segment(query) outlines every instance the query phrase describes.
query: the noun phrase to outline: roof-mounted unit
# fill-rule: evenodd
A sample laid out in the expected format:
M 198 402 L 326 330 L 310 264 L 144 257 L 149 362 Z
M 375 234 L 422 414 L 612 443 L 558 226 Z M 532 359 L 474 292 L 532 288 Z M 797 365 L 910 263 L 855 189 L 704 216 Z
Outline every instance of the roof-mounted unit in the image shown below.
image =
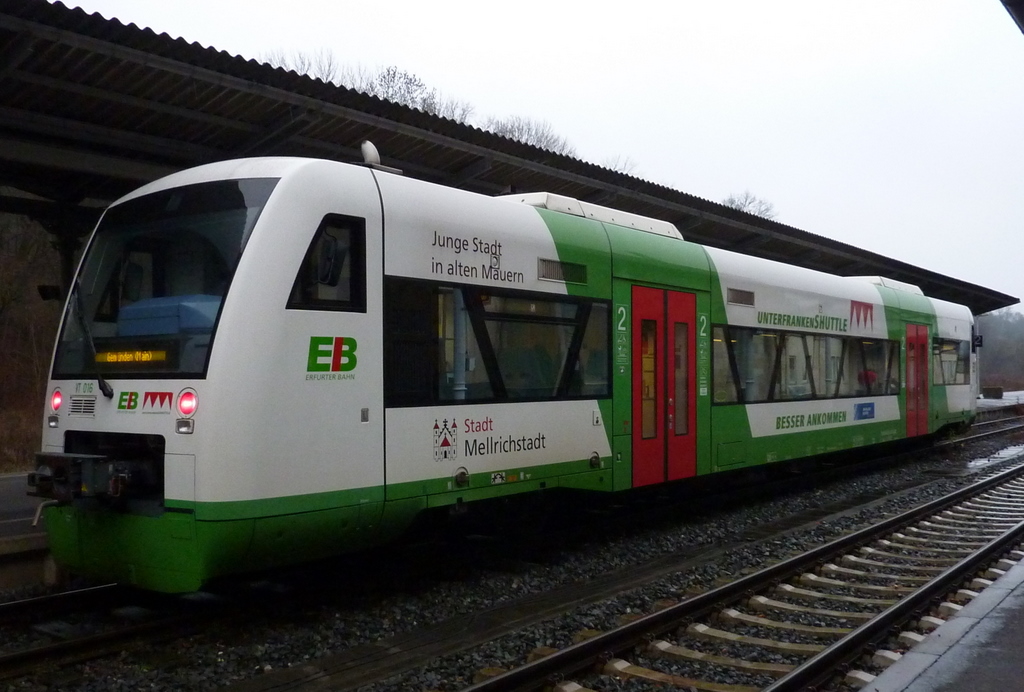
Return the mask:
M 503 198 L 537 207 L 569 214 L 602 222 L 682 240 L 682 236 L 672 223 L 581 201 L 573 198 L 546 192 L 528 193 L 503 196 Z
M 918 295 L 924 295 L 923 291 L 915 285 L 884 277 L 878 276 L 853 276 L 848 278 L 861 281 L 865 281 L 873 284 Z
M 360 147 L 364 165 L 375 170 L 401 175 L 403 174 L 402 170 L 395 168 L 383 165 L 381 161 L 379 153 L 375 145 L 368 140 L 364 140 Z

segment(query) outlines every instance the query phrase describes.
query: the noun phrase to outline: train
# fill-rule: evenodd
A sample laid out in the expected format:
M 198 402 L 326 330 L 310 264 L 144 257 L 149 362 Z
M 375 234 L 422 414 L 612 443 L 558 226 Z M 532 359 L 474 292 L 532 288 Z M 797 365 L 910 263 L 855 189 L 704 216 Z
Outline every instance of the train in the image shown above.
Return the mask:
M 926 296 L 918 287 L 883 277 L 842 277 L 689 242 L 668 222 L 543 192 L 488 196 L 418 180 L 378 165 L 298 158 L 252 158 L 207 164 L 149 183 L 108 207 L 90 237 L 68 295 L 53 356 L 42 422 L 42 444 L 27 490 L 39 498 L 54 560 L 70 573 L 167 593 L 195 592 L 217 578 L 308 561 L 391 542 L 424 514 L 463 511 L 489 502 L 561 489 L 612 494 L 901 440 L 922 439 L 972 423 L 978 387 L 973 317 L 969 308 Z

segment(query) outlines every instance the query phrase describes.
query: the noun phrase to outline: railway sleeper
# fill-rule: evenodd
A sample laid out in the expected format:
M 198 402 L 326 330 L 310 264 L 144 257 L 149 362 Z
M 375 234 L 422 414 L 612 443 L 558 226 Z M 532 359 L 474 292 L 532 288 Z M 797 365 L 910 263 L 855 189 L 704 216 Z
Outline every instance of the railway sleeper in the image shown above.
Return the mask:
M 983 510 L 964 507 L 958 508 L 962 511 L 951 510 L 947 510 L 941 513 L 941 516 L 947 516 L 952 518 L 971 519 L 977 520 L 981 518 L 999 523 L 1007 523 L 1014 524 L 1024 519 L 1024 505 L 1022 505 L 1017 512 L 1013 513 L 1007 512 L 997 512 L 989 510 Z
M 912 575 L 900 575 L 886 574 L 871 572 L 844 567 L 830 563 L 823 566 L 820 570 L 823 574 L 843 575 L 870 579 L 874 578 L 879 579 L 887 579 L 896 582 L 913 582 L 921 584 L 926 583 L 932 579 L 931 577 Z
M 959 536 L 950 532 L 949 530 L 941 531 L 930 530 L 930 527 L 941 529 L 948 529 L 949 527 L 936 526 L 927 522 L 922 522 L 921 525 L 929 528 L 908 527 L 906 531 L 924 536 L 929 536 L 936 537 L 935 542 L 944 543 L 966 545 L 971 545 L 979 548 L 989 542 L 988 540 L 982 540 L 982 536 L 976 534 L 969 536 Z M 1000 534 L 996 533 L 993 537 Z
M 866 546 L 863 546 L 858 549 L 862 554 L 866 555 L 898 559 L 911 559 L 917 562 L 940 565 L 953 565 L 960 561 L 961 558 L 946 557 L 934 557 L 914 555 L 912 556 L 880 550 Z M 916 551 L 922 549 L 909 546 L 902 546 L 898 544 L 893 544 L 887 541 L 881 541 L 878 543 L 887 543 L 889 547 L 893 547 Z
M 760 688 L 744 685 L 738 685 L 698 680 L 660 672 L 638 666 L 621 659 L 612 659 L 602 668 L 605 674 L 621 679 L 635 678 L 657 683 L 666 684 L 684 688 L 693 687 L 703 692 L 760 692 Z
M 718 616 L 721 622 L 732 624 L 747 624 L 762 627 L 783 629 L 818 636 L 840 638 L 852 632 L 853 628 L 827 627 L 773 620 L 762 616 L 756 616 L 747 614 L 732 608 L 726 608 L 721 611 Z
M 945 531 L 947 536 L 952 531 L 961 532 L 966 535 L 981 538 L 998 536 L 1005 532 L 1005 529 L 995 528 L 991 529 L 980 526 L 978 521 L 966 522 L 957 522 L 944 517 L 936 516 L 930 519 L 919 522 L 919 526 L 931 529 L 933 528 Z
M 924 549 L 929 549 L 928 546 L 939 545 L 943 545 L 956 546 L 955 552 L 966 554 L 976 552 L 972 548 L 976 549 L 981 547 L 987 543 L 987 541 L 948 540 L 944 538 L 931 538 L 923 535 L 919 536 L 913 536 L 901 533 L 896 533 L 891 536 L 900 540 L 925 543 Z M 928 532 L 922 531 L 916 527 L 907 527 L 907 533 L 913 533 L 928 534 L 945 537 L 947 534 L 939 534 L 935 532 Z
M 1001 526 L 1012 526 L 1024 520 L 1024 507 L 1022 510 L 1014 514 L 989 512 L 983 512 L 975 510 L 969 510 L 965 512 L 958 512 L 950 511 L 941 515 L 950 519 L 954 519 L 964 521 L 983 522 L 994 525 Z
M 862 566 L 877 567 L 896 570 L 901 570 L 937 574 L 943 572 L 947 568 L 927 565 L 903 564 L 886 562 L 870 559 L 848 554 L 843 556 L 841 560 L 842 564 L 848 564 Z M 888 576 L 879 574 L 878 577 Z M 905 577 L 893 577 L 896 578 L 907 578 Z
M 812 655 L 822 651 L 827 647 L 817 644 L 808 644 L 785 642 L 738 634 L 710 627 L 701 623 L 691 623 L 686 630 L 686 634 L 702 640 L 716 642 L 742 643 L 780 652 Z
M 965 508 L 976 508 L 987 511 L 998 510 L 1017 510 L 1024 509 L 1024 497 L 1020 501 L 1012 502 L 996 502 L 978 499 L 966 501 L 960 505 Z
M 973 517 L 966 519 L 961 519 L 949 516 L 937 515 L 932 518 L 932 521 L 943 524 L 949 524 L 958 527 L 963 527 L 969 529 L 975 529 L 989 533 L 994 533 L 1002 530 L 1004 531 L 1014 526 L 1022 520 L 1020 519 L 1009 521 L 995 521 L 986 519 L 979 517 Z M 985 522 L 987 528 L 979 528 L 978 526 L 981 521 Z
M 595 690 L 583 686 L 573 681 L 563 681 L 557 683 L 551 688 L 552 692 L 596 692 Z
M 847 620 L 862 621 L 867 621 L 875 617 L 875 612 L 841 611 L 817 608 L 775 600 L 759 595 L 749 598 L 748 605 L 751 609 L 760 611 L 773 610 L 785 612 L 803 613 L 811 615 Z
M 903 587 L 896 585 L 879 585 L 845 581 L 824 577 L 811 573 L 806 573 L 800 576 L 800 583 L 806 586 L 820 586 L 826 588 L 842 588 L 878 594 L 886 594 L 897 596 L 909 594 L 916 591 L 917 587 Z
M 782 677 L 795 669 L 795 665 L 762 662 L 745 660 L 702 652 L 675 645 L 663 640 L 656 640 L 649 645 L 647 651 L 651 656 L 673 659 L 700 661 L 747 672 L 760 673 L 770 675 L 774 677 Z
M 781 584 L 776 587 L 776 592 L 782 595 L 798 599 L 815 601 L 828 600 L 866 606 L 879 606 L 888 607 L 898 602 L 894 599 L 868 598 L 826 593 L 802 588 L 788 584 Z M 816 575 L 804 575 L 819 580 L 822 579 Z
M 1000 495 L 989 493 L 982 497 L 977 497 L 965 500 L 961 504 L 961 506 L 973 506 L 991 510 L 1008 510 L 1012 511 L 1019 510 L 1024 504 L 1024 493 L 1015 492 L 1009 495 Z

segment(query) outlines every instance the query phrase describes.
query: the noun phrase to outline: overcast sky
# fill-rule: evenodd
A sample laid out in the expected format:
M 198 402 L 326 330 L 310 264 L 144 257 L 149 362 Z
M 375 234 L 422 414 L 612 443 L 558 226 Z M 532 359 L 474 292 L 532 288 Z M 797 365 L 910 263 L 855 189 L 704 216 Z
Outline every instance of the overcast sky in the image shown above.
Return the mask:
M 1023 298 L 1024 294 L 1024 37 L 999 0 L 673 0 L 633 0 L 629 3 L 518 0 L 514 2 L 292 0 L 272 3 L 244 0 L 69 0 L 69 5 L 250 58 L 264 58 L 273 52 L 329 50 L 340 63 L 376 68 L 394 65 L 413 73 L 446 96 L 473 104 L 475 125 L 488 116 L 523 116 L 546 121 L 575 147 L 580 158 L 604 165 L 616 157 L 636 162 L 633 174 L 716 202 L 747 190 L 773 204 L 780 222 Z

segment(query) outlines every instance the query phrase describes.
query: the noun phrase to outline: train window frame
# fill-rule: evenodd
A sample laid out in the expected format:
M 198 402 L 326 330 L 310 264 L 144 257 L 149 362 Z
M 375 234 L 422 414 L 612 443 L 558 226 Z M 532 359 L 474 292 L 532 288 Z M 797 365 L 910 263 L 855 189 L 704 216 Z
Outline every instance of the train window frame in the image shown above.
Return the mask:
M 327 214 L 321 221 L 313 235 L 296 273 L 286 304 L 286 309 L 349 312 L 365 313 L 367 308 L 366 299 L 366 222 L 363 218 L 337 214 Z M 338 289 L 344 279 L 348 297 L 334 297 L 321 295 L 324 291 L 321 287 Z M 338 247 L 343 235 L 348 244 L 343 250 Z M 334 243 L 329 245 L 324 242 L 328 238 L 334 239 Z M 340 252 L 344 252 L 340 262 L 336 261 Z
M 612 397 L 611 356 L 611 302 L 605 300 L 438 282 L 394 276 L 385 277 L 384 325 L 385 337 L 385 404 L 386 408 L 481 403 L 603 399 Z M 534 347 L 548 346 L 551 367 L 542 371 L 528 366 L 540 364 L 538 348 L 528 351 L 510 345 L 527 336 Z M 466 357 L 467 368 L 460 372 L 453 363 Z
M 902 387 L 898 340 L 823 333 L 765 329 L 715 323 L 713 327 L 712 376 L 713 405 L 739 405 L 898 395 Z M 806 377 L 796 379 L 807 382 L 807 387 L 791 392 L 793 364 L 806 373 Z
M 193 377 L 205 379 L 223 305 L 249 238 L 275 188 L 279 178 L 242 178 L 206 181 L 162 189 L 129 199 L 106 210 L 85 250 L 71 300 L 67 301 L 50 371 L 54 380 L 95 376 L 98 361 L 105 375 L 124 379 Z
M 932 344 L 932 384 L 936 386 L 948 386 L 967 385 L 971 382 L 970 341 L 939 337 L 933 337 Z M 947 367 L 951 364 L 952 368 Z

